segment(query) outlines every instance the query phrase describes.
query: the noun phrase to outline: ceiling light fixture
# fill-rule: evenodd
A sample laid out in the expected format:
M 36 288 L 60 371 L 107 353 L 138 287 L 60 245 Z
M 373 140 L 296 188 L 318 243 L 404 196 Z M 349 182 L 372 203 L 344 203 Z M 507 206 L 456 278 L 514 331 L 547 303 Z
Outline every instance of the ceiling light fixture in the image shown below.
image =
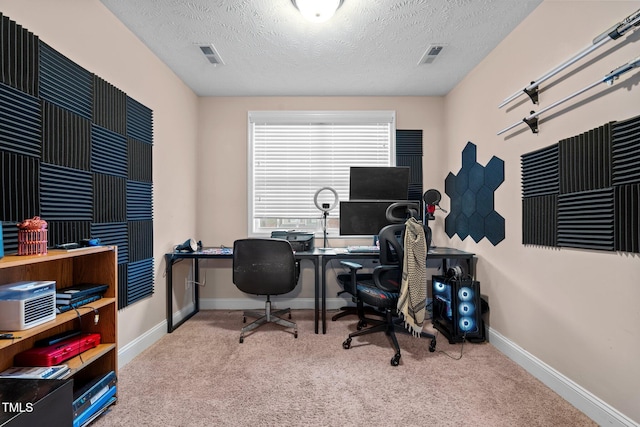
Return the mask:
M 324 22 L 330 19 L 342 4 L 344 0 L 291 0 L 293 4 L 300 12 L 304 18 L 312 22 L 319 23 Z

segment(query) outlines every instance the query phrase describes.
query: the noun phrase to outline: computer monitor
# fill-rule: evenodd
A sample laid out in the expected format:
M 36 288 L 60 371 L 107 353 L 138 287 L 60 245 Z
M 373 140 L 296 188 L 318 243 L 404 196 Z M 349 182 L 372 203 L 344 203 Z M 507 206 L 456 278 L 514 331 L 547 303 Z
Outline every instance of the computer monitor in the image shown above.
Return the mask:
M 410 167 L 354 167 L 350 167 L 350 177 L 349 200 L 394 200 L 399 201 L 408 199 L 409 181 Z
M 391 204 L 401 202 L 407 203 L 402 200 L 350 200 L 340 202 L 340 235 L 347 236 L 373 236 L 378 235 L 379 231 L 385 226 L 394 223 L 387 219 L 386 214 L 387 209 Z M 398 217 L 405 214 L 402 206 L 396 213 Z M 412 201 L 419 207 L 419 201 Z M 416 212 L 420 212 L 418 207 Z

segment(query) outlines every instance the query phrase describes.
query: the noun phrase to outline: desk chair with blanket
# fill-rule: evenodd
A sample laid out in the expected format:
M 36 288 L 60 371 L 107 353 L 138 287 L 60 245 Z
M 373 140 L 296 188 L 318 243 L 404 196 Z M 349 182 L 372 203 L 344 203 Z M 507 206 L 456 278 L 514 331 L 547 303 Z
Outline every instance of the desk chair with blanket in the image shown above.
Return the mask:
M 284 294 L 290 292 L 296 287 L 299 276 L 299 265 L 295 258 L 291 244 L 285 239 L 269 239 L 249 238 L 234 241 L 233 254 L 233 282 L 239 290 L 250 294 L 266 296 L 265 311 L 245 311 L 243 315 L 243 324 L 248 316 L 258 318 L 254 322 L 242 328 L 239 342 L 243 343 L 245 333 L 267 323 L 274 323 L 294 329 L 294 338 L 297 338 L 297 323 L 278 317 L 286 313 L 291 320 L 291 313 L 289 308 L 271 312 L 271 296 Z
M 344 265 L 350 268 L 352 281 L 351 289 L 355 290 L 359 307 L 364 308 L 364 303 L 385 312 L 385 321 L 368 328 L 351 333 L 343 343 L 344 350 L 351 348 L 352 338 L 378 332 L 385 332 L 391 340 L 395 353 L 390 362 L 392 366 L 398 366 L 401 356 L 400 348 L 396 335 L 396 327 L 403 331 L 407 330 L 414 335 L 430 339 L 429 351 L 434 353 L 436 345 L 436 336 L 422 331 L 422 326 L 425 320 L 427 295 L 426 268 L 427 241 L 424 227 L 412 216 L 402 223 L 387 225 L 379 232 L 380 252 L 380 265 L 373 269 L 373 283 L 357 282 L 357 272 L 361 267 L 358 263 L 343 262 Z M 393 204 L 387 211 L 388 216 Z

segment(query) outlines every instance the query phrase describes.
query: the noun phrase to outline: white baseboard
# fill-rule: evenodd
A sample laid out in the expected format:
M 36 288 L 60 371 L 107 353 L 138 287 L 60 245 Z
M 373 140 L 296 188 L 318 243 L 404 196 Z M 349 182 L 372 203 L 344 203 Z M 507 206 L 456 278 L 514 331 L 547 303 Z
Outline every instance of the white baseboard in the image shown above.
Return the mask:
M 566 400 L 601 426 L 629 427 L 640 426 L 638 424 L 585 389 L 540 360 L 525 350 L 490 328 L 487 328 L 489 342 L 500 351 Z
M 118 352 L 118 367 L 121 368 L 132 360 L 146 349 L 155 343 L 167 333 L 167 324 L 166 320 L 161 322 L 125 346 L 119 347 Z

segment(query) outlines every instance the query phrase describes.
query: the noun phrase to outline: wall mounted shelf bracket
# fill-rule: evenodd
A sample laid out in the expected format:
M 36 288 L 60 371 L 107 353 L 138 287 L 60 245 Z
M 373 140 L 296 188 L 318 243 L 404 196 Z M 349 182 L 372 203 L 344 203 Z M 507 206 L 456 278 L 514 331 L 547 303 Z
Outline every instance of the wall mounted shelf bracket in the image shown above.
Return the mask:
M 537 84 L 536 86 L 535 86 L 531 88 L 528 87 L 522 90 L 526 95 L 528 95 L 532 102 L 537 105 L 539 102 L 539 96 L 538 98 L 539 92 Z M 531 82 L 532 86 L 535 82 Z
M 528 94 L 534 104 L 538 104 L 537 97 L 537 89 L 539 85 L 560 72 L 569 66 L 575 63 L 611 40 L 618 40 L 629 30 L 640 26 L 640 9 L 639 9 L 622 20 L 593 39 L 591 44 L 568 60 L 551 70 L 528 86 L 506 98 L 497 108 L 501 108 L 519 97 L 523 94 Z M 531 95 L 535 90 L 535 99 Z
M 552 109 L 565 102 L 585 92 L 602 83 L 605 83 L 610 86 L 622 75 L 640 66 L 640 57 L 638 57 L 615 69 L 600 79 L 585 87 L 553 103 L 537 112 L 531 112 L 529 116 L 525 117 L 522 121 L 516 122 L 504 129 L 503 129 L 496 134 L 500 135 L 525 122 L 531 129 L 533 133 L 538 133 L 538 128 L 537 117 L 547 111 Z
M 539 122 L 537 115 L 535 115 L 535 111 L 530 111 L 531 116 L 525 117 L 522 121 L 527 124 L 533 133 L 536 134 L 538 133 L 538 120 Z

